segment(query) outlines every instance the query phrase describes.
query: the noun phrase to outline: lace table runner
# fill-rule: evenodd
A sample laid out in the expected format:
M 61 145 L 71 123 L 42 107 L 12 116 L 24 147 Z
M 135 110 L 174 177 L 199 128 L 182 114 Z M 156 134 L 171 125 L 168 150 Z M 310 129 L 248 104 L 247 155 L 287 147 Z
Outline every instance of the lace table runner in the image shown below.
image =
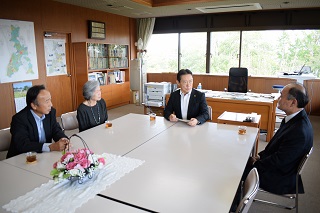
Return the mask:
M 39 187 L 16 199 L 3 206 L 7 211 L 18 212 L 35 212 L 33 213 L 53 212 L 57 213 L 74 212 L 79 207 L 90 199 L 94 198 L 98 193 L 104 190 L 113 183 L 125 175 L 144 163 L 144 161 L 125 157 L 121 157 L 107 153 L 107 165 L 101 169 L 96 170 L 92 179 L 85 179 L 83 183 L 79 185 L 78 181 L 72 181 L 66 180 L 55 184 L 53 180 L 51 180 L 47 183 L 43 184 Z

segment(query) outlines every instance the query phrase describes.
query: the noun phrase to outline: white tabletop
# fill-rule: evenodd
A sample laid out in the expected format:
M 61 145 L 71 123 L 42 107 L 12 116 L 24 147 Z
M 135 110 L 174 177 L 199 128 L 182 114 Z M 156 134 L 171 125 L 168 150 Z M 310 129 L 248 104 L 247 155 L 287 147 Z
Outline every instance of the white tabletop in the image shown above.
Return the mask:
M 194 127 L 187 126 L 185 123 L 180 122 L 152 139 L 127 155 L 126 156 L 145 160 L 144 164 L 114 184 L 108 189 L 102 192 L 101 194 L 157 212 L 228 212 L 247 161 L 258 133 L 258 128 L 248 127 L 246 135 L 238 135 L 238 127 L 230 125 L 212 123 L 208 122 L 202 125 Z
M 37 153 L 37 161 L 33 163 L 29 164 L 26 163 L 26 158 L 25 154 L 21 154 L 17 156 L 1 161 L 12 166 L 18 167 L 19 168 L 39 175 L 47 178 L 52 179 L 52 177 L 50 173 L 53 168 L 53 164 L 61 158 L 62 154 L 61 152 L 49 152 L 45 153 Z
M 150 121 L 149 115 L 133 114 L 131 113 L 126 115 L 112 121 L 112 128 L 105 128 L 105 125 L 100 125 L 91 129 L 85 131 L 77 134 L 85 140 L 91 150 L 96 153 L 107 153 L 119 155 L 124 155 L 142 144 L 146 142 L 151 138 L 171 127 L 174 123 L 168 121 L 162 117 L 157 116 L 155 121 Z M 71 141 L 74 145 L 74 147 L 82 147 L 82 143 L 78 140 L 76 138 L 72 138 Z
M 33 173 L 24 170 L 5 163 L 0 160 L 0 190 L 1 194 L 0 205 L 0 212 L 7 212 L 1 207 L 11 201 L 11 200 L 23 195 L 44 183 L 48 182 L 49 179 Z
M 124 204 L 114 201 L 98 196 L 95 196 L 95 198 L 90 200 L 81 206 L 80 208 L 76 209 L 75 213 L 83 213 L 98 212 L 117 213 L 142 213 L 147 212 L 140 209 Z

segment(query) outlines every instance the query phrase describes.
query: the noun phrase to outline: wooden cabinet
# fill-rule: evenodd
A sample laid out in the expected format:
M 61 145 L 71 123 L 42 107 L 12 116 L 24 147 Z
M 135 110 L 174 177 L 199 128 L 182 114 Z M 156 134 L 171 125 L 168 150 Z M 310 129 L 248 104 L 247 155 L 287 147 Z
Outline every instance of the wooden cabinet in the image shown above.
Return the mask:
M 77 106 L 84 100 L 82 93 L 82 86 L 90 79 L 94 79 L 99 81 L 102 92 L 102 98 L 106 101 L 108 109 L 130 103 L 130 88 L 129 65 L 129 59 L 128 54 L 129 46 L 127 45 L 83 42 L 79 42 L 77 43 L 73 43 L 74 52 L 76 80 L 75 85 L 77 93 L 76 95 L 77 99 Z

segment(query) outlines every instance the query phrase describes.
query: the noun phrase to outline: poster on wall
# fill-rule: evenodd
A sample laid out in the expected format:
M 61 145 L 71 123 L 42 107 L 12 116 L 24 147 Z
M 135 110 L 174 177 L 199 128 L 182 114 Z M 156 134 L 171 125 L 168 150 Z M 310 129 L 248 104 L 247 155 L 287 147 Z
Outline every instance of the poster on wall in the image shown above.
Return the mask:
M 66 40 L 64 39 L 44 39 L 45 58 L 46 62 L 46 70 L 47 76 L 66 75 L 67 75 L 66 56 L 66 51 L 65 46 Z
M 19 83 L 13 83 L 14 98 L 15 104 L 16 113 L 17 113 L 22 110 L 22 109 L 26 107 L 26 94 L 29 88 L 32 87 L 32 82 L 21 82 Z
M 38 73 L 37 58 L 35 41 L 34 28 L 34 23 L 25 21 L 10 20 L 0 19 L 0 83 L 4 83 L 30 80 L 34 79 L 38 79 Z

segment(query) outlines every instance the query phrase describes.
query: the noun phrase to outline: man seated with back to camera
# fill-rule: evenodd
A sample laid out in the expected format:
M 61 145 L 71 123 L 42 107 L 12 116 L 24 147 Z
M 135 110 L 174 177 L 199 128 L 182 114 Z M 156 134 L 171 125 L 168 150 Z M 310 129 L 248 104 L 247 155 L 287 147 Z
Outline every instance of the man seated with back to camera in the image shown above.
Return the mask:
M 192 72 L 187 69 L 181 69 L 177 75 L 177 83 L 180 90 L 175 91 L 171 93 L 168 103 L 165 108 L 164 112 L 164 116 L 168 121 L 176 122 L 180 119 L 189 120 L 188 125 L 193 126 L 204 123 L 209 119 L 208 109 L 205 97 L 205 94 L 193 89 L 193 81 Z
M 286 194 L 296 194 L 296 175 L 298 167 L 302 159 L 310 150 L 313 145 L 313 129 L 310 121 L 304 107 L 308 104 L 309 100 L 306 89 L 300 83 L 292 83 L 285 86 L 282 91 L 278 103 L 278 108 L 286 113 L 286 116 L 283 120 L 278 130 L 264 150 L 259 153 L 257 157 L 249 158 L 246 168 L 242 177 L 243 182 L 245 180 L 250 170 L 254 167 L 258 170 L 260 182 L 260 187 L 264 190 L 272 193 L 281 195 Z M 240 201 L 240 189 L 238 191 L 231 210 L 234 210 Z M 299 176 L 299 186 L 298 193 L 304 193 L 304 190 L 301 177 Z
M 7 155 L 8 158 L 27 152 L 34 151 L 39 153 L 44 152 L 57 151 L 61 151 L 68 148 L 69 140 L 62 130 L 56 119 L 56 110 L 52 107 L 51 96 L 49 91 L 42 85 L 36 85 L 28 89 L 26 96 L 26 100 L 27 106 L 12 117 L 10 131 L 12 135 L 10 146 Z M 56 142 L 52 144 L 52 138 Z

